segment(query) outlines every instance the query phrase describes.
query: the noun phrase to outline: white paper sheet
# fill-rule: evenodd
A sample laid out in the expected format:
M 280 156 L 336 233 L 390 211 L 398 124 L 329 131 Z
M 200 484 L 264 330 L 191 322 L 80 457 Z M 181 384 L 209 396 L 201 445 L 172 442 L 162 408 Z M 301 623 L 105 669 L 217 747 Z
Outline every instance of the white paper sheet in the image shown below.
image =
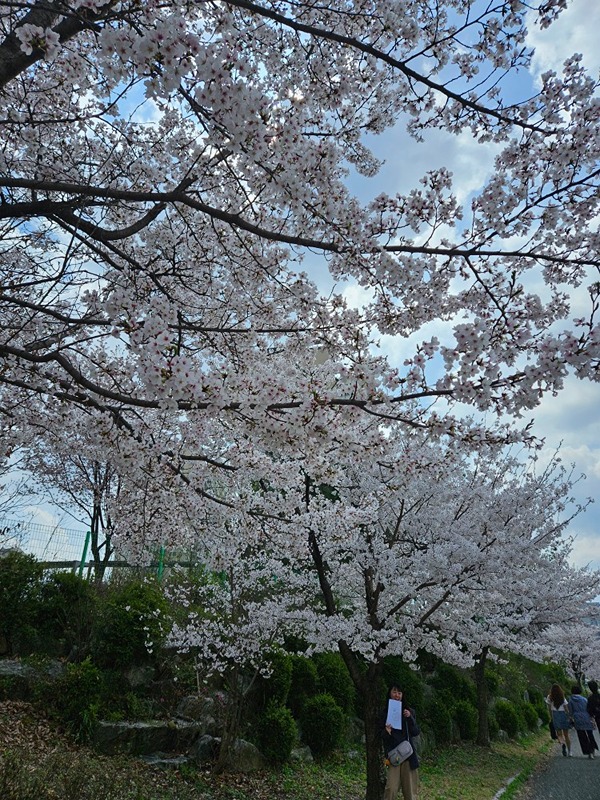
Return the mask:
M 400 730 L 402 729 L 402 702 L 397 700 L 390 699 L 388 702 L 388 710 L 386 722 L 386 726 L 388 723 L 392 728 Z

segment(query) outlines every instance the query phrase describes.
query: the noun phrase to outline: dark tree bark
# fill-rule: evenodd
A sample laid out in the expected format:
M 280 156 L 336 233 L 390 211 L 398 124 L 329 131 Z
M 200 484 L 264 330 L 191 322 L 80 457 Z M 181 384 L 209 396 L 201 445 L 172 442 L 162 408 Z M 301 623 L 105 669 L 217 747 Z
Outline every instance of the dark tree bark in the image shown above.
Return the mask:
M 478 724 L 476 743 L 481 746 L 485 747 L 489 747 L 490 743 L 488 719 L 488 687 L 485 678 L 485 669 L 489 648 L 484 647 L 476 662 L 474 674 L 477 692 Z

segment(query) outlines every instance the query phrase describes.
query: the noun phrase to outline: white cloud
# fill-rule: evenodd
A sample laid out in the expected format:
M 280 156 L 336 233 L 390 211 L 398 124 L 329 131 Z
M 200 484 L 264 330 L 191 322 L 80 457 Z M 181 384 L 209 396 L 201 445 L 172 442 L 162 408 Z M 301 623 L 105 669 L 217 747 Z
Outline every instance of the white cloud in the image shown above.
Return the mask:
M 575 539 L 571 556 L 571 563 L 577 567 L 582 567 L 589 566 L 595 569 L 600 569 L 600 551 L 597 535 L 589 534 L 578 534 Z
M 572 0 L 571 4 L 549 28 L 542 30 L 530 23 L 527 44 L 536 50 L 532 64 L 532 71 L 537 76 L 548 70 L 561 72 L 564 61 L 576 52 L 584 55 L 584 64 L 595 76 L 600 68 L 600 48 L 598 44 L 598 32 L 600 28 L 600 2 L 587 0 Z

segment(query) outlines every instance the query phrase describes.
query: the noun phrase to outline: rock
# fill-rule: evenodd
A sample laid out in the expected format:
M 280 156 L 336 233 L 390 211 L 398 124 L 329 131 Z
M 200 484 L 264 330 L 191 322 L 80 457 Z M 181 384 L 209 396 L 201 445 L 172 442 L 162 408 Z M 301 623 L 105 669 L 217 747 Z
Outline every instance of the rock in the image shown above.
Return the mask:
M 179 703 L 176 709 L 175 716 L 184 720 L 193 721 L 197 723 L 202 733 L 206 733 L 212 736 L 218 736 L 223 732 L 225 706 L 223 698 L 210 696 L 191 695 L 183 698 Z
M 23 678 L 33 678 L 36 674 L 36 670 L 30 665 L 17 660 L 9 659 L 0 661 L 0 676 Z
M 49 660 L 39 667 L 35 667 L 16 659 L 1 659 L 0 664 L 0 677 L 7 679 L 6 683 L 9 687 L 4 691 L 5 696 L 15 700 L 31 700 L 34 685 L 41 680 L 55 679 L 63 673 L 65 668 L 62 662 L 55 660 Z
M 310 763 L 314 761 L 312 753 L 308 746 L 299 746 L 292 749 L 290 757 L 290 762 L 305 763 Z
M 364 723 L 359 717 L 349 717 L 346 723 L 346 739 L 348 743 L 356 745 L 364 744 L 365 740 Z
M 99 721 L 93 735 L 91 745 L 97 752 L 107 755 L 122 753 L 133 755 L 145 755 L 159 752 L 164 753 L 180 752 L 187 751 L 202 733 L 200 727 L 195 723 L 178 720 L 155 720 L 138 722 L 117 722 Z
M 126 673 L 125 677 L 127 681 L 132 688 L 138 688 L 142 686 L 148 686 L 152 681 L 155 671 L 153 666 L 147 664 L 145 665 L 139 665 L 131 667 Z
M 183 755 L 173 757 L 160 753 L 156 753 L 150 755 L 142 756 L 141 760 L 150 765 L 163 769 L 177 769 L 183 765 L 190 763 L 190 758 Z
M 203 734 L 192 745 L 189 751 L 189 758 L 198 766 L 204 766 L 208 763 L 213 762 L 217 757 L 221 739 L 207 734 Z
M 251 743 L 238 738 L 233 745 L 226 764 L 226 768 L 228 772 L 248 773 L 266 768 L 266 761 L 258 749 Z M 194 744 L 188 753 L 198 766 L 203 766 L 217 758 L 221 742 L 220 738 L 207 735 L 202 735 Z
M 237 739 L 232 748 L 227 763 L 227 770 L 233 772 L 247 773 L 259 770 L 265 769 L 266 763 L 264 757 L 256 747 L 251 743 L 241 739 Z

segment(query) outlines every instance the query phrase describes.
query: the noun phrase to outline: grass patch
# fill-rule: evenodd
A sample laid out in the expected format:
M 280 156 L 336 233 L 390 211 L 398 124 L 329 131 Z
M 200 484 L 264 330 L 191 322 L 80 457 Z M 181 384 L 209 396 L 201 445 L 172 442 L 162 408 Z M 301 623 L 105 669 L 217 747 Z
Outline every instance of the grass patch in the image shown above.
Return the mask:
M 507 788 L 502 800 L 509 800 L 544 757 L 552 743 L 544 731 L 517 741 L 495 742 L 489 750 L 469 744 L 454 746 L 439 752 L 432 758 L 423 758 L 420 772 L 423 795 L 430 800 L 489 800 L 514 777 L 518 776 Z

